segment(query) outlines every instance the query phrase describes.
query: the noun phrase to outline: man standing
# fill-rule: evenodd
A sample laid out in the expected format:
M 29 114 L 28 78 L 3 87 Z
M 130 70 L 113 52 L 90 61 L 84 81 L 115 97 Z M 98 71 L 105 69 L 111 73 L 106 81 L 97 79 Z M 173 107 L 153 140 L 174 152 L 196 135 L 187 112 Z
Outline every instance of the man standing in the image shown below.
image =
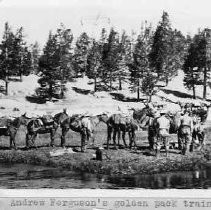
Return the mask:
M 155 142 L 156 134 L 156 126 L 157 120 L 160 116 L 160 110 L 157 110 L 154 115 L 155 116 L 150 116 L 149 118 L 148 133 L 148 137 L 149 147 L 151 151 L 152 149 L 153 151 Z
M 189 115 L 189 113 L 186 109 L 183 116 L 181 116 L 180 121 L 180 127 L 179 138 L 181 139 L 182 153 L 182 154 L 186 155 L 184 154 L 187 154 L 185 153 L 190 151 L 190 146 L 192 138 L 193 124 L 193 120 Z
M 155 145 L 156 145 L 156 156 L 158 156 L 162 145 L 163 143 L 166 151 L 166 156 L 168 153 L 169 141 L 168 141 L 170 125 L 170 120 L 165 116 L 166 112 L 165 110 L 161 110 L 160 113 L 160 117 L 158 117 L 157 122 L 157 141 Z

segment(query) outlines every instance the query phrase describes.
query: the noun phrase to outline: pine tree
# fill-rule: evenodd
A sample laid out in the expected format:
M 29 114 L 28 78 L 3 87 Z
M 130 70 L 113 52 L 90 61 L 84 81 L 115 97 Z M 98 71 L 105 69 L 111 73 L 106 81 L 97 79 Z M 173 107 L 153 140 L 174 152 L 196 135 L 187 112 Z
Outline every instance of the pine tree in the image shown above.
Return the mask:
M 73 50 L 72 45 L 73 39 L 73 35 L 71 31 L 71 29 L 66 29 L 64 25 L 62 23 L 59 29 L 57 29 L 56 39 L 57 37 L 57 44 L 59 56 L 59 67 L 62 79 L 63 83 L 64 82 L 67 80 L 71 80 L 74 75 L 75 77 L 75 71 L 74 71 L 72 63 L 73 63 L 73 56 L 72 52 Z
M 0 65 L 1 73 L 1 78 L 5 80 L 6 88 L 6 94 L 8 94 L 8 89 L 9 77 L 12 76 L 20 76 L 20 80 L 22 81 L 22 74 L 26 75 L 30 73 L 31 67 L 31 60 L 30 62 L 31 57 L 27 47 L 26 42 L 24 39 L 23 27 L 19 28 L 16 33 L 13 33 L 8 23 L 6 21 L 5 25 L 5 29 L 2 42 L 1 43 Z
M 142 78 L 141 88 L 140 88 L 143 94 L 144 93 L 148 98 L 148 103 L 151 102 L 152 96 L 159 90 L 157 86 L 158 79 L 157 75 L 158 74 L 154 72 L 149 70 L 150 71 L 145 72 L 144 75 L 143 80 Z
M 170 41 L 170 46 L 169 51 L 166 57 L 166 61 L 164 67 L 164 75 L 166 83 L 167 86 L 169 80 L 175 76 L 177 75 L 178 68 L 179 69 L 181 69 L 184 63 L 185 56 L 187 53 L 186 44 L 187 46 L 186 39 L 182 34 L 180 31 L 175 30 L 171 32 Z
M 5 85 L 6 95 L 8 95 L 8 90 L 9 76 L 12 75 L 14 66 L 14 55 L 15 57 L 14 50 L 14 42 L 15 36 L 12 31 L 10 26 L 9 25 L 7 21 L 5 24 L 3 39 L 1 43 L 0 65 L 1 73 L 1 78 L 5 81 Z
M 32 63 L 32 55 L 28 48 L 29 47 L 25 47 L 23 50 L 22 65 L 22 71 L 23 75 L 27 75 L 26 76 L 33 72 Z
M 141 32 L 138 37 L 136 42 L 133 54 L 133 62 L 131 66 L 130 64 L 131 78 L 130 77 L 131 85 L 131 90 L 137 92 L 137 97 L 138 101 L 140 99 L 140 95 L 141 85 L 145 77 L 150 77 L 150 72 L 151 70 L 149 58 L 149 54 L 151 50 L 152 40 L 152 31 L 151 26 L 146 24 L 142 29 Z M 142 91 L 146 92 L 145 89 Z
M 198 46 L 199 36 L 195 36 L 192 41 L 188 50 L 183 67 L 183 68 L 185 74 L 184 81 L 185 86 L 189 89 L 192 89 L 193 93 L 193 97 L 195 100 L 196 95 L 195 94 L 195 86 L 201 84 L 202 82 L 200 78 L 200 70 L 198 67 L 198 54 L 197 50 Z
M 102 69 L 102 58 L 101 47 L 99 43 L 94 40 L 93 39 L 92 46 L 88 52 L 87 61 L 87 69 L 86 73 L 87 75 L 90 79 L 94 79 L 94 92 L 98 91 L 97 90 L 97 85 L 98 81 L 97 81 L 100 77 Z
M 120 51 L 119 44 L 119 34 L 112 28 L 109 35 L 106 43 L 104 44 L 102 57 L 104 69 L 103 67 L 102 79 L 105 84 L 109 84 L 109 86 L 110 92 L 113 88 L 113 82 L 117 79 L 117 75 L 116 74 L 118 70 L 119 55 Z
M 22 81 L 22 75 L 24 74 L 28 74 L 23 70 L 29 71 L 30 71 L 31 66 L 28 66 L 28 70 L 26 66 L 28 62 L 27 63 L 23 63 L 27 60 L 25 59 L 28 53 L 28 50 L 26 46 L 26 42 L 24 40 L 23 27 L 20 27 L 17 31 L 16 36 L 15 34 L 14 47 L 14 53 L 15 55 L 13 60 L 14 68 L 13 67 L 14 73 L 12 74 L 17 75 L 21 76 L 20 77 L 20 81 Z
M 127 36 L 125 31 L 123 31 L 119 45 L 119 53 L 118 68 L 116 72 L 116 77 L 118 78 L 119 82 L 119 90 L 122 90 L 122 83 L 123 81 L 127 81 L 127 79 L 129 75 L 129 66 L 131 62 L 132 58 L 131 59 L 131 54 L 130 49 L 131 51 L 131 45 L 129 37 Z
M 172 48 L 172 31 L 169 19 L 169 16 L 167 12 L 163 12 L 162 19 L 159 23 L 156 30 L 154 34 L 153 40 L 152 49 L 150 54 L 151 66 L 156 69 L 159 78 L 163 80 L 167 79 L 167 76 L 171 76 L 171 73 L 168 68 L 169 66 L 169 60 L 170 52 Z
M 42 71 L 42 76 L 40 80 L 39 81 L 40 84 L 45 83 L 47 83 L 49 87 L 48 92 L 49 97 L 53 97 L 53 87 L 56 81 L 61 81 L 59 82 L 63 83 L 67 80 L 71 79 L 74 74 L 72 66 L 72 46 L 73 36 L 70 29 L 66 29 L 64 25 L 62 24 L 61 23 L 61 28 L 57 29 L 56 34 L 52 34 L 52 32 L 49 33 L 48 41 L 47 42 L 45 48 L 44 46 L 43 55 L 40 57 L 39 62 L 39 66 L 41 73 Z
M 84 31 L 77 40 L 76 43 L 74 51 L 74 57 L 75 71 L 78 73 L 86 73 L 87 67 L 87 58 L 90 45 L 90 40 L 88 36 Z
M 33 74 L 34 72 L 35 74 L 38 73 L 39 63 L 40 54 L 40 50 L 38 42 L 36 42 L 30 46 L 31 56 L 31 60 Z
M 203 99 L 206 99 L 207 92 L 207 88 L 209 76 L 211 69 L 210 67 L 211 63 L 211 29 L 210 29 L 207 28 L 202 31 L 202 38 L 200 44 L 199 42 L 199 47 L 198 52 L 199 50 L 201 57 L 200 55 L 199 61 L 200 59 L 200 67 L 203 68 L 203 72 L 204 76 L 203 81 Z
M 208 74 L 210 70 L 209 68 L 210 62 L 208 58 L 210 56 L 210 52 L 208 51 L 211 34 L 211 32 L 209 32 L 209 29 L 204 29 L 206 30 L 200 31 L 194 37 L 189 49 L 188 54 L 185 61 L 184 68 L 185 75 L 185 79 L 184 81 L 186 86 L 189 88 L 191 87 L 193 90 L 193 97 L 195 97 L 195 85 L 203 85 L 203 98 L 206 99 L 206 95 L 208 82 L 209 77 Z

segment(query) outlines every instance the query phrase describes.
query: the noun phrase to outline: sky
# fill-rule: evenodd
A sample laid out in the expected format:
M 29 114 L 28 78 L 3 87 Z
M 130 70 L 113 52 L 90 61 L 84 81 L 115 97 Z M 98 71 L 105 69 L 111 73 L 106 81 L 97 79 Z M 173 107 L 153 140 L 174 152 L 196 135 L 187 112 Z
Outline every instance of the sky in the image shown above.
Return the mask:
M 0 0 L 0 36 L 1 38 L 4 30 L 4 24 L 7 20 L 14 30 L 23 25 L 25 31 L 27 42 L 32 43 L 38 41 L 42 47 L 47 39 L 49 30 L 55 31 L 59 26 L 61 22 L 65 24 L 66 27 L 72 30 L 74 37 L 78 37 L 82 31 L 86 31 L 89 35 L 97 37 L 102 27 L 108 28 L 113 27 L 120 32 L 125 29 L 129 35 L 133 29 L 137 34 L 141 27 L 141 23 L 146 20 L 151 23 L 155 27 L 161 18 L 162 12 L 168 11 L 172 27 L 182 31 L 185 34 L 189 34 L 194 35 L 199 28 L 211 27 L 211 0 Z

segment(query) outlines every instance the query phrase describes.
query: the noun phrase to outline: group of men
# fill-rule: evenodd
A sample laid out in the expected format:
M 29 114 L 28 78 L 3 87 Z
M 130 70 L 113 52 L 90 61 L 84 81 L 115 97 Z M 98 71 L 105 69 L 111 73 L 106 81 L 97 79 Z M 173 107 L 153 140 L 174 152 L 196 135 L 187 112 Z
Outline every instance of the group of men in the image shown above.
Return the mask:
M 148 138 L 151 149 L 155 149 L 157 155 L 159 155 L 161 147 L 164 146 L 167 155 L 169 147 L 169 138 L 170 128 L 172 125 L 178 128 L 174 131 L 176 131 L 178 139 L 178 148 L 181 150 L 182 154 L 186 154 L 187 152 L 191 151 L 193 147 L 196 142 L 200 145 L 204 144 L 204 129 L 203 127 L 204 115 L 200 115 L 199 113 L 207 113 L 207 107 L 203 105 L 198 107 L 188 104 L 183 105 L 185 106 L 181 106 L 181 111 L 171 118 L 168 114 L 166 110 L 164 109 L 164 105 L 162 105 L 155 107 L 155 117 L 152 122 L 149 126 L 148 134 Z

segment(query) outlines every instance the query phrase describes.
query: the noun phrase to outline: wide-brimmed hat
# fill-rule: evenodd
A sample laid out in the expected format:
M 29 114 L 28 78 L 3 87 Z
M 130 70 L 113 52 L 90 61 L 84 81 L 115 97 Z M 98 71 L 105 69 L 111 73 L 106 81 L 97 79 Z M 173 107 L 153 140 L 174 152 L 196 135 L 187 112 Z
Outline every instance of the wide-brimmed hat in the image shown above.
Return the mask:
M 167 112 L 167 110 L 163 109 L 160 111 L 160 114 L 166 114 Z

